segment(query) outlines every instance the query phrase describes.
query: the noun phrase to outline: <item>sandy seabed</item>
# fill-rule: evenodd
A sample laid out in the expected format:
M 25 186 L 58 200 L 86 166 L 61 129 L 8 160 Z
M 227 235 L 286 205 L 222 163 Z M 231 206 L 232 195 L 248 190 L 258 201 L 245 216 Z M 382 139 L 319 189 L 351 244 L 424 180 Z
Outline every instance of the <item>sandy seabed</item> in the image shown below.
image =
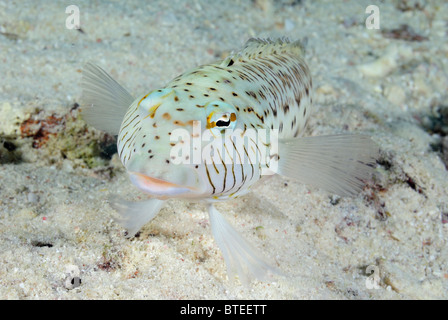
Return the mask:
M 198 1 L 74 1 L 80 12 L 80 30 L 66 28 L 66 3 L 61 1 L 23 1 L 19 4 L 0 0 L 0 299 L 448 299 L 448 174 L 447 169 L 448 147 L 448 80 L 447 3 L 443 1 L 379 1 L 380 29 L 366 29 L 366 7 L 376 1 Z M 103 149 L 111 148 L 110 137 L 87 127 L 77 116 L 81 95 L 80 83 L 82 66 L 89 61 L 99 64 L 136 96 L 160 87 L 187 69 L 222 58 L 252 37 L 284 37 L 306 40 L 306 59 L 313 74 L 315 110 L 308 130 L 309 136 L 353 132 L 371 135 L 382 151 L 374 181 L 356 198 L 339 198 L 277 175 L 260 184 L 247 196 L 219 204 L 218 208 L 243 236 L 287 275 L 269 283 L 255 281 L 247 288 L 229 283 L 221 253 L 212 238 L 205 206 L 173 200 L 133 240 L 125 239 L 123 229 L 112 220 L 114 213 L 105 199 L 111 194 L 118 194 L 128 199 L 146 199 L 131 184 L 116 155 L 111 158 Z

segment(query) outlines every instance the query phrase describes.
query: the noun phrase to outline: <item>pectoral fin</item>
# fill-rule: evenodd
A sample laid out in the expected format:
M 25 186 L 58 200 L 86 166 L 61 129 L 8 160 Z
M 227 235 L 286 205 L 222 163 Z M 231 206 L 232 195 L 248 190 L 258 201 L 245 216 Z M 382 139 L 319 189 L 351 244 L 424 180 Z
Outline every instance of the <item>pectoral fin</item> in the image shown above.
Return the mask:
M 303 183 L 318 187 L 330 192 L 343 196 L 354 195 L 361 191 L 366 182 L 374 171 L 373 166 L 380 150 L 377 145 L 372 141 L 370 137 L 363 135 L 334 135 L 332 136 L 322 136 L 310 137 L 280 141 L 278 146 L 279 150 L 278 171 L 279 174 L 294 178 Z
M 83 107 L 82 115 L 85 121 L 96 128 L 111 133 L 109 134 L 117 135 L 126 112 L 131 104 L 133 103 L 134 99 L 125 89 L 101 68 L 91 63 L 87 63 L 83 69 L 83 75 L 81 84 L 83 91 L 82 97 Z

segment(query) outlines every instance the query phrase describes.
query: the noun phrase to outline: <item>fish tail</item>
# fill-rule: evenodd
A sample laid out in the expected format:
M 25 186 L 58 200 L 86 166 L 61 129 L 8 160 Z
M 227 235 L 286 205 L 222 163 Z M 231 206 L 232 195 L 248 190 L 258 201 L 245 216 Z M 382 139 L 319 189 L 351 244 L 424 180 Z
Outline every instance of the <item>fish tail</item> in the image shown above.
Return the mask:
M 83 104 L 87 108 L 83 108 L 82 115 L 85 121 L 96 128 L 107 132 L 114 135 L 118 134 L 123 118 L 127 110 L 134 100 L 131 94 L 125 89 L 101 68 L 91 63 L 84 65 L 81 86 L 83 90 L 82 95 Z

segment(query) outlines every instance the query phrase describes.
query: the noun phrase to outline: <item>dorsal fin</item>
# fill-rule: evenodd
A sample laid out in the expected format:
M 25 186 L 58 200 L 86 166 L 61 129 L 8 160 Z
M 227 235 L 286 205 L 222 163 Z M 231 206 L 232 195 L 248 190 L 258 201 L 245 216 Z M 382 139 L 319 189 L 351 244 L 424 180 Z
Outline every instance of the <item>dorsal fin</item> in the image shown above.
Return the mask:
M 303 43 L 299 40 L 291 42 L 289 39 L 285 38 L 275 39 L 268 39 L 252 38 L 247 41 L 242 50 L 231 54 L 222 62 L 221 66 L 229 66 L 236 62 L 240 59 L 249 60 L 254 59 L 258 57 L 263 57 L 268 56 L 274 54 L 291 54 L 303 57 L 305 50 Z

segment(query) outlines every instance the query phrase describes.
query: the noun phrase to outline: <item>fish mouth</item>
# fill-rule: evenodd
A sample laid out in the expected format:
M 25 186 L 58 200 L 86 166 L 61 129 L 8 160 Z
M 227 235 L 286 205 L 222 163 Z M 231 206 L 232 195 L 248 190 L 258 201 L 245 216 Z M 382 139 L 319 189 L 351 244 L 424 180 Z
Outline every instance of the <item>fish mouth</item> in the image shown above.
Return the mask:
M 144 174 L 136 172 L 129 172 L 131 182 L 143 191 L 151 195 L 162 198 L 166 198 L 180 196 L 188 194 L 194 194 L 198 192 L 198 189 L 190 186 L 181 185 L 165 180 L 148 176 Z

